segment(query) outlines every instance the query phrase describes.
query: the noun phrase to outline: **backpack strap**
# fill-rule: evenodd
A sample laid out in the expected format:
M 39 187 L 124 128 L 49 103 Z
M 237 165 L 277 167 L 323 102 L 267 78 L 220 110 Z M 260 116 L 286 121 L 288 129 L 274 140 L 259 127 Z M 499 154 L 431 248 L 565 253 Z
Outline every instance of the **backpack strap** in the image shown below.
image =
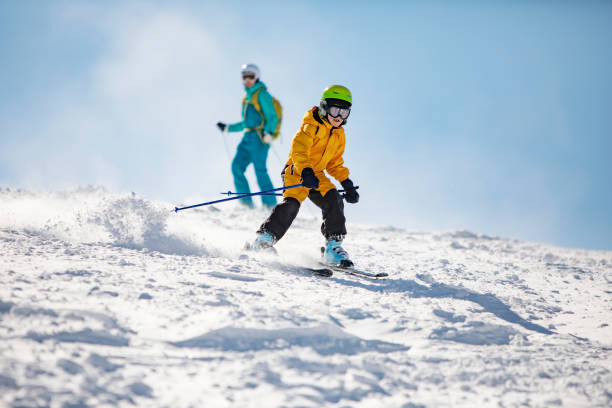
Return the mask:
M 246 111 L 249 103 L 246 98 L 246 95 L 243 99 L 242 104 L 242 115 L 243 121 L 246 115 Z
M 252 104 L 256 110 L 262 117 L 263 120 L 263 113 L 261 109 L 261 107 L 258 100 L 258 95 L 262 88 L 261 88 L 257 90 L 256 90 L 251 97 L 250 101 L 248 100 L 246 94 L 243 100 L 243 118 L 245 117 L 246 111 L 247 108 L 249 104 Z
M 264 116 L 259 103 L 258 98 L 259 93 L 261 92 L 263 88 L 259 88 L 252 94 L 251 99 L 248 103 L 245 96 L 244 101 L 245 110 L 243 116 L 246 114 L 246 108 L 249 103 L 253 105 L 256 111 L 260 114 L 261 118 L 261 124 L 256 127 L 246 129 L 247 131 L 256 130 L 260 137 L 263 141 L 263 131 L 265 124 L 265 116 Z
M 254 106 L 258 113 L 260 113 L 263 117 L 263 111 L 262 113 L 261 107 L 258 100 L 258 96 L 260 92 L 261 92 L 263 88 L 258 88 L 253 94 L 251 98 L 251 102 Z

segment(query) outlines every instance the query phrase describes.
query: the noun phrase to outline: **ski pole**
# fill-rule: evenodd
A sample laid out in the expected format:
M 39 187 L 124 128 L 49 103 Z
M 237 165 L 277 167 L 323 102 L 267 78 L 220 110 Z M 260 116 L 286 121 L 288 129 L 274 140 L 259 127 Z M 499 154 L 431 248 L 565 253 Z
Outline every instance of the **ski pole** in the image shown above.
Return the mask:
M 228 191 L 229 192 L 222 192 L 218 194 L 230 196 L 233 195 L 240 195 L 251 194 L 249 193 L 240 193 Z M 282 195 L 284 194 L 281 193 L 264 193 L 262 192 L 257 195 L 283 196 Z M 338 193 L 346 193 L 346 190 L 338 190 Z M 359 188 L 359 186 L 355 186 L 354 188 L 355 190 Z
M 218 194 L 230 196 L 235 195 L 241 195 L 250 194 L 248 193 L 237 193 L 229 191 L 227 192 L 222 192 Z M 280 193 L 261 193 L 257 195 L 272 196 L 281 196 L 284 194 Z
M 227 143 L 227 141 L 223 131 L 220 132 L 223 142 L 227 157 L 231 164 L 231 157 Z
M 218 203 L 247 197 L 251 196 L 260 195 L 277 191 L 285 190 L 302 186 L 302 184 L 295 184 L 297 185 L 287 186 L 283 187 L 264 191 L 252 193 L 238 195 L 234 197 L 202 203 L 184 207 L 178 208 L 180 207 L 175 207 L 174 211 L 176 212 L 187 209 Z

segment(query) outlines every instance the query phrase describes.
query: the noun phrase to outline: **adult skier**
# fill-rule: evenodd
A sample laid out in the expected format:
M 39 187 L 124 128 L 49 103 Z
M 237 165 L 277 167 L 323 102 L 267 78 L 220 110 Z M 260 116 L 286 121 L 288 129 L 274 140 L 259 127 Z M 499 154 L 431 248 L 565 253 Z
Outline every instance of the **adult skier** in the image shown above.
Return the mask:
M 350 203 L 358 203 L 359 195 L 349 177 L 349 169 L 344 166 L 345 134 L 343 126 L 347 121 L 352 105 L 352 95 L 346 87 L 339 85 L 333 85 L 326 88 L 323 92 L 320 104 L 306 112 L 301 127 L 293 138 L 290 153 L 282 174 L 285 186 L 303 184 L 299 187 L 285 190 L 283 202 L 276 206 L 269 217 L 258 229 L 255 241 L 251 246 L 255 251 L 269 248 L 282 238 L 297 215 L 301 204 L 307 197 L 322 210 L 323 221 L 321 231 L 326 241 L 323 257 L 327 263 L 349 267 L 353 265 L 348 254 L 341 245 L 346 234 L 344 207 L 342 199 L 335 186 L 325 174 L 325 171 L 339 182 L 345 190 L 345 200 Z
M 267 157 L 276 127 L 279 119 L 274 108 L 272 97 L 268 91 L 266 86 L 260 79 L 260 69 L 254 64 L 244 64 L 241 70 L 242 78 L 246 93 L 242 107 L 242 121 L 228 125 L 222 122 L 217 122 L 217 127 L 223 132 L 244 132 L 243 138 L 237 148 L 236 153 L 231 165 L 236 191 L 242 193 L 250 193 L 249 184 L 244 174 L 249 164 L 253 163 L 258 184 L 261 190 L 273 189 L 273 185 L 267 170 Z M 277 202 L 276 197 L 272 195 L 263 195 L 262 199 L 264 207 L 273 208 Z M 246 197 L 239 200 L 250 209 L 254 207 L 251 197 Z

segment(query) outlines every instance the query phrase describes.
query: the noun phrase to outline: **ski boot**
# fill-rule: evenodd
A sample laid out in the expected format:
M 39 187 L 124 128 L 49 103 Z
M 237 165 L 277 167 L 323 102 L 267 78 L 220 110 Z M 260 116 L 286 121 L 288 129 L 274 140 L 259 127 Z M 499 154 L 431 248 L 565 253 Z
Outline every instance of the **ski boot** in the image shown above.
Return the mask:
M 276 251 L 273 247 L 275 240 L 271 234 L 267 232 L 258 232 L 255 241 L 251 244 L 246 244 L 246 249 L 256 251 L 264 251 L 274 253 L 276 253 Z
M 326 247 L 321 248 L 323 258 L 325 263 L 336 266 L 344 268 L 349 268 L 355 265 L 353 263 L 349 258 L 349 255 L 341 246 L 343 239 L 342 237 L 332 237 L 327 240 Z

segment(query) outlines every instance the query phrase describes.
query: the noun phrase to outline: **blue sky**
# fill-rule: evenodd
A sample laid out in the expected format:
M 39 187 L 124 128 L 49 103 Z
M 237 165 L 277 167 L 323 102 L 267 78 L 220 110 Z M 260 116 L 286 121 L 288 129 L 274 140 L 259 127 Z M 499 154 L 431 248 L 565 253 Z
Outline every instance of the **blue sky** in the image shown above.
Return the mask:
M 238 133 L 223 140 L 213 124 L 239 120 L 242 91 L 239 70 L 242 63 L 255 61 L 262 69 L 262 79 L 284 106 L 283 141 L 276 143 L 268 163 L 275 184 L 280 185 L 279 171 L 304 112 L 316 104 L 324 87 L 335 82 L 348 86 L 354 94 L 354 107 L 348 123 L 346 161 L 354 181 L 360 185 L 361 203 L 346 208 L 350 221 L 398 226 L 421 231 L 467 229 L 480 233 L 573 247 L 612 249 L 612 114 L 610 100 L 612 93 L 612 3 L 592 1 L 344 2 L 195 2 L 70 1 L 42 2 L 2 1 L 0 10 L 0 187 L 54 190 L 92 184 L 179 204 L 219 198 L 217 193 L 231 188 L 230 158 L 240 138 Z

